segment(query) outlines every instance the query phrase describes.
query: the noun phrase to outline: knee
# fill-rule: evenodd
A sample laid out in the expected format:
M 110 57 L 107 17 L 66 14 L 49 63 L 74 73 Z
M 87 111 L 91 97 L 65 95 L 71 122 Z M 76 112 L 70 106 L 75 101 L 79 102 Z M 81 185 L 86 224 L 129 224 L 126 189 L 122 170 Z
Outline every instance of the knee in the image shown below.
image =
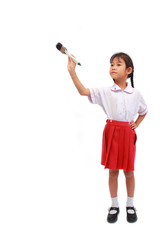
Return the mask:
M 134 171 L 124 171 L 124 174 L 126 178 L 129 178 L 134 177 Z
M 109 170 L 109 177 L 112 178 L 118 178 L 119 172 L 119 170 Z

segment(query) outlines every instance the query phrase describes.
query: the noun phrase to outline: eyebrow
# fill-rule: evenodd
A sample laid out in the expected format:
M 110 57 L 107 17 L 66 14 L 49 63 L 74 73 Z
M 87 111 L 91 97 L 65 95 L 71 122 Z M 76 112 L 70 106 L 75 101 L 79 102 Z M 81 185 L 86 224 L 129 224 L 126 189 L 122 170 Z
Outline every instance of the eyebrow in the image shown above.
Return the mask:
M 123 63 L 121 61 L 117 61 L 119 62 L 115 62 L 118 63 Z M 113 64 L 113 62 L 110 63 Z

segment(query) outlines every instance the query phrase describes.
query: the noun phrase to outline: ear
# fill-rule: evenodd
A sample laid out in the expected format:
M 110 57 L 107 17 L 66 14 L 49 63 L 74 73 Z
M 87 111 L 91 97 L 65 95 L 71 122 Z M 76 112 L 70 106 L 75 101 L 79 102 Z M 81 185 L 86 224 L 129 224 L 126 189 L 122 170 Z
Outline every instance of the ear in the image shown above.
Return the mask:
M 127 70 L 128 75 L 132 73 L 133 70 L 132 67 L 128 67 Z

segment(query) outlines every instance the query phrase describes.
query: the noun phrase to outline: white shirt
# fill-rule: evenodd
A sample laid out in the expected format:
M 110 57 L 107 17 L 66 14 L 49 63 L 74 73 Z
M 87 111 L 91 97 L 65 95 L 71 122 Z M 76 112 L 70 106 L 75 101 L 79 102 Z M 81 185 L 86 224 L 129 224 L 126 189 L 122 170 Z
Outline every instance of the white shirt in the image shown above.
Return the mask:
M 90 93 L 92 97 L 88 97 L 91 103 L 95 104 L 99 104 L 103 109 L 109 119 L 120 121 L 125 121 L 130 122 L 135 119 L 135 118 L 137 114 L 142 115 L 146 114 L 148 110 L 147 111 L 147 106 L 141 94 L 137 89 L 133 88 L 132 87 L 131 85 L 127 83 L 127 87 L 123 90 L 116 84 L 115 83 L 112 87 L 94 88 L 89 88 Z

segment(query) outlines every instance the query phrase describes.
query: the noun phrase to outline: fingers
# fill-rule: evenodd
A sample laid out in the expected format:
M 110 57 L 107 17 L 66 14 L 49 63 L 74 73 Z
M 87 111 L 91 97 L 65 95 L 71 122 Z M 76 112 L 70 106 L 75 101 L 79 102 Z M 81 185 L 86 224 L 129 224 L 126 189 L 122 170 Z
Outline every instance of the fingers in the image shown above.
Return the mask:
M 68 61 L 69 63 L 73 62 L 75 65 L 75 63 L 71 57 L 69 56 L 68 57 Z M 75 59 L 74 55 L 71 54 L 71 56 L 73 56 Z
M 76 58 L 72 53 L 71 56 L 74 56 L 72 57 Z
M 73 61 L 72 57 L 68 56 L 68 70 L 70 71 L 74 71 L 76 67 L 76 63 Z M 72 54 L 70 55 L 74 57 Z
M 68 56 L 68 63 L 71 63 L 71 57 Z
M 136 129 L 137 127 L 136 123 L 133 121 L 130 122 L 130 126 L 132 129 Z
M 132 120 L 130 123 L 130 126 L 133 130 L 134 124 L 134 122 Z
M 72 57 L 68 56 L 68 65 L 69 65 L 73 68 L 77 67 L 76 66 L 76 64 L 73 60 Z M 73 55 L 72 54 L 72 56 L 73 56 Z

